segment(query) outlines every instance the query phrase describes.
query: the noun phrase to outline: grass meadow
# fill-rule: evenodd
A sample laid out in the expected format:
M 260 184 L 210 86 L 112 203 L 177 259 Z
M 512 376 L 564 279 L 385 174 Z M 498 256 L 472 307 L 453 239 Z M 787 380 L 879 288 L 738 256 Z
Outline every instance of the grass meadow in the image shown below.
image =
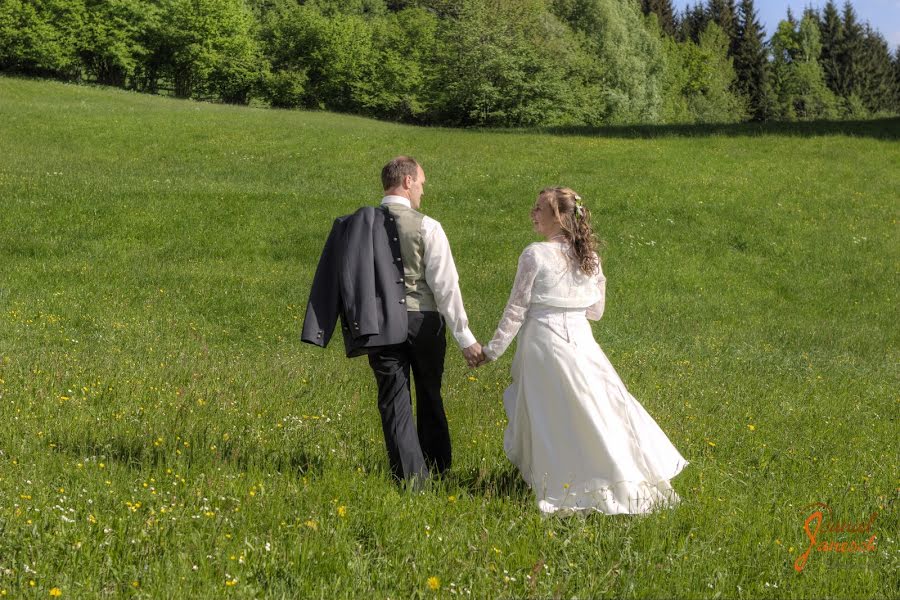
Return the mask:
M 55 83 L 0 78 L 0 578 L 0 597 L 504 598 L 509 597 L 648 598 L 888 598 L 900 590 L 897 501 L 900 497 L 898 271 L 900 267 L 900 121 L 793 126 L 555 131 L 468 131 L 402 126 L 343 115 L 221 106 Z M 390 481 L 371 375 L 365 358 L 345 359 L 339 335 L 325 351 L 299 342 L 310 281 L 333 218 L 380 199 L 379 168 L 399 152 L 419 158 L 428 176 L 423 211 L 441 221 L 452 244 L 472 329 L 482 341 L 491 337 L 506 301 L 520 251 L 534 239 L 527 214 L 539 188 L 560 183 L 581 193 L 606 244 L 602 254 L 608 284 L 607 311 L 594 334 L 628 386 L 691 464 L 673 483 L 684 501 L 676 508 L 644 517 L 542 518 L 501 448 L 505 421 L 500 392 L 508 385 L 513 348 L 496 363 L 471 372 L 454 346 L 448 354 L 444 388 L 454 447 L 453 474 L 422 494 L 405 493 Z M 802 573 L 793 564 L 810 545 L 803 525 L 815 501 L 829 504 L 834 522 L 870 522 L 870 532 L 820 533 L 818 541 L 859 541 L 876 534 L 876 549 L 858 554 L 813 551 Z

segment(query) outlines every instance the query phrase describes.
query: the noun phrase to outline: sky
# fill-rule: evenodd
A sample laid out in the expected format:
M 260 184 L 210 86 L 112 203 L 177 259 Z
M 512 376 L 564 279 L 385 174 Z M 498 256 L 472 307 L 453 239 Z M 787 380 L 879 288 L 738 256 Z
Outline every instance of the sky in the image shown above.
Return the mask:
M 860 22 L 867 22 L 884 36 L 893 51 L 900 45 L 900 0 L 851 0 Z M 800 17 L 805 7 L 810 6 L 821 9 L 828 0 L 755 0 L 755 5 L 760 21 L 770 37 L 775 30 L 779 21 L 786 17 L 788 5 L 796 17 Z M 700 0 L 673 0 L 673 4 L 679 12 L 683 13 L 684 8 L 699 3 Z M 842 10 L 844 0 L 835 0 L 835 4 Z M 704 0 L 703 4 L 708 3 Z

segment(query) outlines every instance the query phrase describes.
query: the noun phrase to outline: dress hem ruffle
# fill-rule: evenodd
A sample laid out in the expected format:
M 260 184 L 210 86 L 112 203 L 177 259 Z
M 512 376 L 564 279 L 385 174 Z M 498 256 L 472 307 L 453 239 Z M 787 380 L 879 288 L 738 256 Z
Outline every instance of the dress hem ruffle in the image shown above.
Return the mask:
M 679 474 L 690 462 L 684 461 L 676 465 L 671 474 L 651 482 L 620 481 L 612 483 L 599 479 L 573 484 L 567 484 L 558 496 L 539 493 L 539 489 L 529 477 L 519 468 L 524 480 L 535 494 L 537 505 L 543 516 L 596 513 L 611 515 L 618 514 L 646 514 L 665 508 L 673 508 L 680 502 L 680 498 L 671 485 L 670 480 Z

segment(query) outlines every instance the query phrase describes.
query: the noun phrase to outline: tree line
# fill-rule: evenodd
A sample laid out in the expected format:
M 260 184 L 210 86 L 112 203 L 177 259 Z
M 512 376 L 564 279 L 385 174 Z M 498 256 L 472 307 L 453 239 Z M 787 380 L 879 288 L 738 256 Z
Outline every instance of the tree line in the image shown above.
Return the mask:
M 789 11 L 771 39 L 766 39 L 752 0 L 708 0 L 678 14 L 667 0 L 0 0 L 0 72 L 91 82 L 147 92 L 241 104 L 261 102 L 274 107 L 326 109 L 414 123 L 465 126 L 556 126 L 640 123 L 722 123 L 755 120 L 855 119 L 900 113 L 900 48 L 892 54 L 882 34 L 859 20 L 849 0 L 840 9 L 830 0 L 821 11 L 808 8 L 798 18 Z

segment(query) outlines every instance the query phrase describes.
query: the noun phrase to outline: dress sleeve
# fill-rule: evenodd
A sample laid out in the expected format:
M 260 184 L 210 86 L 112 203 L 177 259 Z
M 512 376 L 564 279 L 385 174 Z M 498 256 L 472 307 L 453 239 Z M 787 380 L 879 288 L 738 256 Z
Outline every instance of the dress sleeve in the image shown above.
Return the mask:
M 594 284 L 599 292 L 599 300 L 586 309 L 586 314 L 587 319 L 595 321 L 600 320 L 604 312 L 605 304 L 606 279 L 603 273 L 599 260 L 598 261 L 598 272 L 592 279 Z
M 507 304 L 497 329 L 492 339 L 483 349 L 486 358 L 491 361 L 495 360 L 504 353 L 522 326 L 531 298 L 533 285 L 538 271 L 538 262 L 534 247 L 528 247 L 521 254 L 518 263 L 518 267 L 512 290 Z

